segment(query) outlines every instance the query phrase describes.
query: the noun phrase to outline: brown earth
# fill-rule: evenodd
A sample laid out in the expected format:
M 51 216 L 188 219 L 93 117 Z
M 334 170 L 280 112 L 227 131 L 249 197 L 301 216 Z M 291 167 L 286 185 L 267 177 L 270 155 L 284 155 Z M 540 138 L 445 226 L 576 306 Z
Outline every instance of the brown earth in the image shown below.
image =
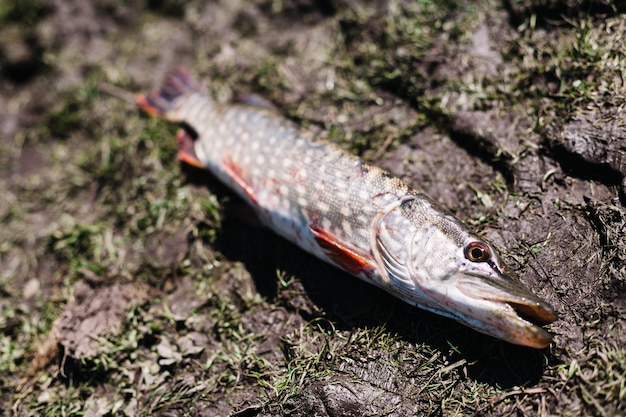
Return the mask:
M 0 300 L 0 397 L 6 415 L 391 416 L 422 415 L 626 415 L 626 179 L 626 84 L 625 7 L 601 0 L 468 2 L 308 0 L 199 1 L 151 0 L 143 2 L 33 0 L 0 4 Z M 449 320 L 411 307 L 314 259 L 251 221 L 241 203 L 214 179 L 177 163 L 173 126 L 141 116 L 133 102 L 134 93 L 157 87 L 171 67 L 190 68 L 218 101 L 228 101 L 241 92 L 255 92 L 273 101 L 288 117 L 423 190 L 497 245 L 525 284 L 557 309 L 560 319 L 549 326 L 555 342 L 544 351 L 510 345 L 475 332 Z

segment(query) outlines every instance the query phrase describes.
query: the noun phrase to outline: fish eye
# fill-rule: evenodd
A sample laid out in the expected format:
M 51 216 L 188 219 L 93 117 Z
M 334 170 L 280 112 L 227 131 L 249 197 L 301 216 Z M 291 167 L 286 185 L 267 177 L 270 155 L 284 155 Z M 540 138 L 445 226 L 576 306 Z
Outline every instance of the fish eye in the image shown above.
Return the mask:
M 464 254 L 467 259 L 473 262 L 485 262 L 490 260 L 490 252 L 489 248 L 485 243 L 481 242 L 470 242 L 464 249 Z

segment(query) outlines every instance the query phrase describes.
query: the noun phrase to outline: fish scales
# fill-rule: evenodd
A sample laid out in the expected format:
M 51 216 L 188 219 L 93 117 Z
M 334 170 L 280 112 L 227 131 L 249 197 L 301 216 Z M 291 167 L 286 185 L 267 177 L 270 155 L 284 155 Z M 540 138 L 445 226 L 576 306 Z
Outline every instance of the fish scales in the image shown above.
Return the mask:
M 369 250 L 369 227 L 373 218 L 381 209 L 412 191 L 409 187 L 380 169 L 366 163 L 335 146 L 301 133 L 297 126 L 272 111 L 247 105 L 233 105 L 225 108 L 199 95 L 180 110 L 180 114 L 198 135 L 194 148 L 200 160 L 226 183 L 232 182 L 228 173 L 221 168 L 222 157 L 226 151 L 245 171 L 246 180 L 255 192 L 256 205 L 266 209 L 262 220 L 271 225 L 270 215 L 290 219 L 291 227 L 278 230 L 280 234 L 292 241 L 299 243 L 311 224 L 317 224 L 336 237 L 348 240 L 357 248 L 365 251 Z M 240 187 L 233 187 L 245 200 L 250 198 Z M 215 136 L 215 130 L 223 132 L 224 136 Z
M 203 94 L 199 84 L 185 70 L 173 70 L 162 89 L 147 95 L 138 95 L 138 103 L 148 113 L 181 123 L 187 128 L 179 131 L 180 159 L 190 164 L 207 169 L 235 191 L 254 208 L 261 221 L 269 228 L 318 257 L 385 290 L 411 304 L 454 319 L 476 330 L 510 342 L 537 348 L 546 347 L 552 340 L 551 335 L 540 325 L 554 321 L 557 317 L 551 306 L 528 290 L 505 266 L 492 245 L 472 233 L 457 219 L 425 195 L 382 170 L 322 140 L 278 114 L 277 110 L 257 99 L 241 104 L 221 105 Z

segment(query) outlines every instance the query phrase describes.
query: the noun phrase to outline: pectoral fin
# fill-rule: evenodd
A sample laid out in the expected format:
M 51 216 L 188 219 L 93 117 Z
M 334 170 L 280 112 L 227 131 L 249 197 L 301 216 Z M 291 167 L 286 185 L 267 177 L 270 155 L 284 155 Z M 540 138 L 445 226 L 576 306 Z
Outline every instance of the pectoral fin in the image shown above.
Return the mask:
M 351 247 L 333 235 L 318 227 L 311 225 L 309 227 L 314 236 L 316 241 L 333 263 L 351 274 L 358 276 L 361 273 L 375 269 L 375 262 L 371 255 L 365 253 L 357 249 Z

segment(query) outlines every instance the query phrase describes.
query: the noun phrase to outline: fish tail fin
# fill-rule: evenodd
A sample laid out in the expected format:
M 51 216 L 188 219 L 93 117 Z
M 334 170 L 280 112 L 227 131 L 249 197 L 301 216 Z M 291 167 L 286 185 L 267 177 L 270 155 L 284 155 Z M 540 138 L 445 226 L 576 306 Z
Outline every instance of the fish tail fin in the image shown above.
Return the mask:
M 185 69 L 178 68 L 171 71 L 167 77 L 166 81 L 161 89 L 158 89 L 146 95 L 141 93 L 136 96 L 136 101 L 140 108 L 148 114 L 152 116 L 162 117 L 174 121 L 180 121 L 175 112 L 177 99 L 182 96 L 196 92 L 202 92 L 201 84 L 195 80 Z

